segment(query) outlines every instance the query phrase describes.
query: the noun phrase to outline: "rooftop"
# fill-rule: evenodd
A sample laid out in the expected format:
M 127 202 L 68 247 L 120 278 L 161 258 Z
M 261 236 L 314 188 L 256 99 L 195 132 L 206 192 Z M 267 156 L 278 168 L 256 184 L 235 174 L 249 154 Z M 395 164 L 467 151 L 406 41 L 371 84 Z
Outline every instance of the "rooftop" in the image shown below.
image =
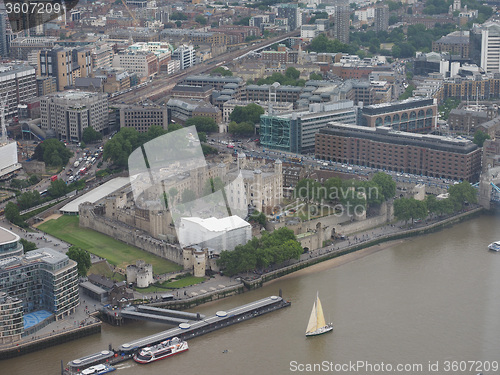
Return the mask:
M 16 234 L 5 228 L 1 227 L 0 228 L 0 245 L 11 243 L 20 240 L 20 237 Z
M 180 220 L 190 222 L 199 225 L 212 232 L 221 232 L 239 228 L 243 228 L 249 226 L 250 224 L 238 216 L 235 215 L 219 219 L 213 217 L 204 219 L 197 217 L 184 217 Z

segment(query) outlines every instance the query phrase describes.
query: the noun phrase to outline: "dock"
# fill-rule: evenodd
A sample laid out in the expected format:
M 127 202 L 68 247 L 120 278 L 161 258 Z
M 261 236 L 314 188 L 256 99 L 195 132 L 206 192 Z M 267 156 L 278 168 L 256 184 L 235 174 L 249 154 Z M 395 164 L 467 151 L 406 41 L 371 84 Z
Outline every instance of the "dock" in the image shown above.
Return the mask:
M 69 375 L 79 373 L 84 369 L 99 363 L 107 363 L 111 365 L 130 359 L 139 349 L 148 346 L 154 345 L 168 339 L 176 337 L 186 340 L 203 335 L 234 324 L 240 323 L 259 316 L 291 305 L 291 302 L 285 300 L 279 296 L 270 296 L 227 311 L 217 311 L 215 315 L 198 320 L 179 323 L 177 327 L 122 344 L 117 350 L 106 350 L 70 361 L 67 365 L 67 369 L 64 373 Z M 152 311 L 147 308 L 142 311 Z M 187 314 L 181 312 L 176 313 Z
M 139 305 L 139 306 L 123 308 L 120 312 L 121 317 L 130 319 L 150 321 L 175 325 L 183 323 L 187 323 L 191 320 L 199 321 L 206 317 L 198 313 L 191 313 L 174 310 L 160 308 L 149 306 Z

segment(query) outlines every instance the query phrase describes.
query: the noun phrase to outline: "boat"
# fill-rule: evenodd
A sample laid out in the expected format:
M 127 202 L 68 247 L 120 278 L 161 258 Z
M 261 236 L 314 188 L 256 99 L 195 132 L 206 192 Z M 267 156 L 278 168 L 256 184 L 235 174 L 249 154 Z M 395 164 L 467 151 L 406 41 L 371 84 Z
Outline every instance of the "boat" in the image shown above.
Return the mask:
M 306 336 L 314 336 L 323 334 L 329 332 L 333 330 L 333 324 L 331 323 L 326 324 L 321 303 L 318 293 L 313 306 L 306 331 Z
M 491 243 L 488 247 L 488 249 L 494 251 L 498 251 L 496 252 L 500 251 L 500 241 L 498 241 Z
M 184 341 L 177 337 L 162 342 L 156 345 L 152 346 L 145 347 L 139 350 L 139 353 L 133 356 L 133 360 L 141 364 L 145 364 L 166 358 L 185 351 L 188 350 L 188 345 L 186 341 Z
M 81 374 L 86 375 L 99 375 L 114 371 L 116 370 L 115 368 L 106 364 L 99 364 L 90 367 L 86 369 L 82 370 Z

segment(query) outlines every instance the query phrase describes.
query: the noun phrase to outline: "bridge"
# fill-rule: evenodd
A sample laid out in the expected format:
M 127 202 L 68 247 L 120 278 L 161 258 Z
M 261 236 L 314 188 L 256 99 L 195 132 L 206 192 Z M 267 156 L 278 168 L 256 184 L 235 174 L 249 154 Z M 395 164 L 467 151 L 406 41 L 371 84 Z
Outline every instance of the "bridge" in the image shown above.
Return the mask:
M 484 208 L 489 209 L 493 206 L 491 204 L 500 205 L 500 167 L 496 167 L 494 168 L 490 168 L 487 172 L 483 172 L 479 183 L 474 185 L 479 188 L 479 202 Z

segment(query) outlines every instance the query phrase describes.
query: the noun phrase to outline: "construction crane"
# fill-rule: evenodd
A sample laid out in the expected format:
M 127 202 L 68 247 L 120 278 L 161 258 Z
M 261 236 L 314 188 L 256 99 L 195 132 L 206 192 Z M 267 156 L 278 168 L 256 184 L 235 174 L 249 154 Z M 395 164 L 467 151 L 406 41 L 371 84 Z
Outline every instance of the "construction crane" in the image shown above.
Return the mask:
M 140 23 L 135 17 L 129 8 L 126 3 L 126 0 L 121 0 L 121 1 L 132 18 L 134 22 L 134 26 L 140 26 Z

